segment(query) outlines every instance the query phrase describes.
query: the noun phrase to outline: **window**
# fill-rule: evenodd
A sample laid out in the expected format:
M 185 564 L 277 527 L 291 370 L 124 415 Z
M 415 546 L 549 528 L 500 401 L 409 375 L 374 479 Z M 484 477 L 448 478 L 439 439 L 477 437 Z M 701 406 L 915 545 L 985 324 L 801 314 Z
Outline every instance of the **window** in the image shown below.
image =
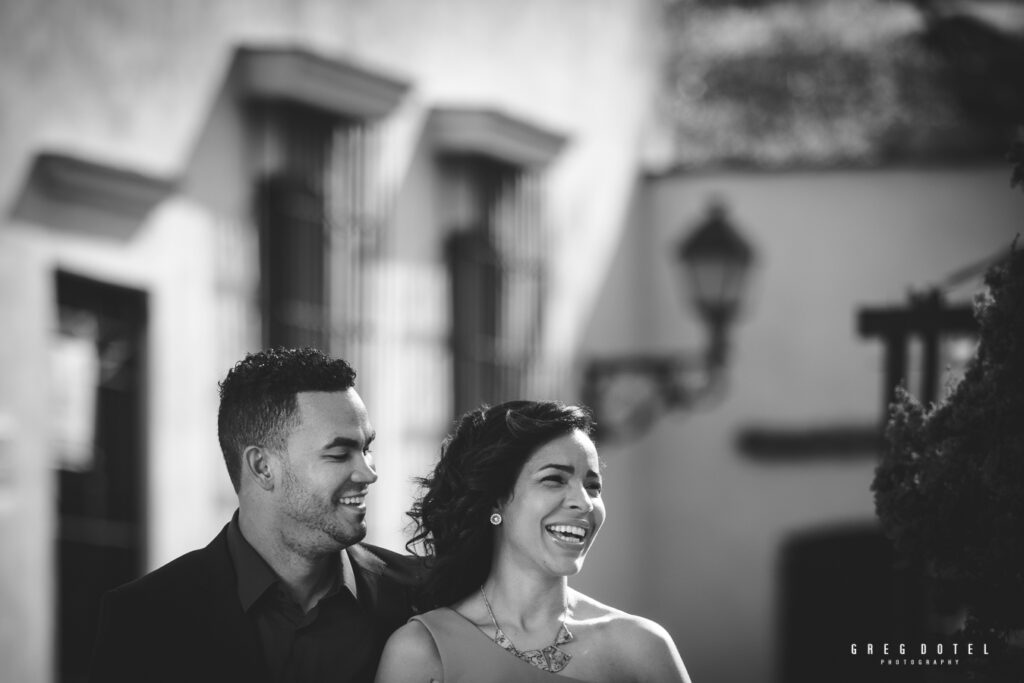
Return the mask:
M 351 356 L 352 336 L 360 334 L 365 235 L 373 225 L 365 219 L 366 181 L 371 123 L 391 111 L 409 87 L 404 82 L 340 61 L 294 49 L 240 49 L 235 65 L 242 95 L 249 100 L 249 111 L 256 137 L 255 184 L 255 209 L 260 235 L 263 341 L 265 346 L 313 346 Z
M 542 216 L 541 185 L 537 170 L 562 145 L 562 138 L 502 114 L 473 110 L 437 110 L 432 117 L 433 133 L 440 150 L 438 167 L 441 181 L 442 227 L 447 236 L 445 246 L 446 264 L 449 271 L 454 410 L 458 415 L 485 402 L 490 404 L 530 395 L 530 374 L 538 354 L 544 287 L 545 239 Z
M 56 582 L 57 666 L 62 680 L 85 680 L 102 593 L 141 575 L 145 553 L 144 511 L 146 507 L 144 351 L 148 313 L 145 294 L 63 272 L 56 273 L 57 325 L 50 342 L 50 364 L 55 408 L 51 428 L 56 468 Z
M 267 346 L 311 346 L 327 349 L 329 335 L 326 310 L 325 258 L 328 227 L 324 186 L 337 118 L 300 105 L 279 104 L 265 110 L 266 125 L 280 137 L 282 150 L 280 166 L 259 179 L 257 195 L 261 250 L 264 339 Z

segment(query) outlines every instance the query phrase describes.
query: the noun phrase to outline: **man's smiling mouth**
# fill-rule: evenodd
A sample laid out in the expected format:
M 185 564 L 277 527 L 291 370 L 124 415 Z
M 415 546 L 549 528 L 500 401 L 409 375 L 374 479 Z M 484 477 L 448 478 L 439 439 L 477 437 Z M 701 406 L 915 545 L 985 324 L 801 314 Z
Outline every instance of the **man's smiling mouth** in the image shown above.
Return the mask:
M 365 493 L 360 495 L 343 497 L 338 499 L 338 503 L 344 505 L 353 505 L 357 506 L 362 505 L 365 499 Z

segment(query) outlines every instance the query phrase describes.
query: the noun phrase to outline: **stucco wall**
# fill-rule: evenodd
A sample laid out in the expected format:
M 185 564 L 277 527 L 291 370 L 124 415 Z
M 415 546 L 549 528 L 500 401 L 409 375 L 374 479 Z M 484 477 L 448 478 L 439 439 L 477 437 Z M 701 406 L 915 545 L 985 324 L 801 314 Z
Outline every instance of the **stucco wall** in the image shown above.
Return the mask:
M 173 173 L 184 168 L 221 86 L 233 48 L 238 44 L 295 44 L 355 60 L 411 81 L 413 99 L 422 105 L 469 105 L 505 109 L 567 134 L 571 143 L 553 170 L 550 213 L 560 235 L 557 245 L 561 273 L 603 266 L 622 214 L 649 112 L 658 46 L 653 4 L 644 0 L 555 3 L 538 0 L 514 3 L 444 0 L 440 2 L 319 0 L 291 3 L 234 1 L 169 3 L 98 0 L 85 4 L 64 0 L 42 4 L 26 0 L 14 0 L 0 6 L 0 100 L 5 103 L 0 139 L 6 162 L 0 170 L 0 203 L 11 200 L 34 152 L 44 145 L 70 148 L 135 167 Z M 565 273 L 555 283 L 571 303 L 556 302 L 550 314 L 551 347 L 567 353 L 578 336 L 578 302 L 592 299 L 596 284 Z
M 648 435 L 626 444 L 604 444 L 609 519 L 577 583 L 615 604 L 658 619 L 673 633 L 694 679 L 733 683 L 774 680 L 778 664 L 778 563 L 781 543 L 792 533 L 834 523 L 872 522 L 873 503 L 869 489 L 875 462 L 873 457 L 758 463 L 737 452 L 737 431 L 753 425 L 800 429 L 836 424 L 869 424 L 880 417 L 883 374 L 881 342 L 857 337 L 855 315 L 860 306 L 903 305 L 909 289 L 937 283 L 953 271 L 1007 248 L 1022 223 L 1024 197 L 1008 189 L 1008 169 L 992 168 L 767 174 L 721 173 L 652 179 L 643 192 L 647 216 L 630 228 L 586 338 L 617 340 L 594 349 L 601 352 L 701 348 L 700 322 L 682 303 L 670 269 L 668 246 L 702 215 L 711 195 L 725 199 L 734 221 L 758 251 L 759 265 L 752 278 L 746 314 L 734 328 L 727 399 L 710 411 L 664 417 Z M 624 336 L 620 329 L 632 306 L 650 310 L 645 331 Z M 954 291 L 954 298 L 970 297 L 970 287 Z M 638 279 L 623 287 L 626 273 Z
M 443 0 L 438 2 L 341 0 L 176 2 L 11 0 L 0 4 L 0 220 L 0 256 L 5 264 L 0 309 L 12 334 L 0 347 L 0 453 L 0 470 L 14 473 L 0 481 L 0 542 L 9 550 L 0 561 L 0 666 L 5 680 L 50 681 L 54 617 L 51 576 L 53 535 L 52 480 L 47 442 L 46 341 L 54 323 L 53 269 L 61 266 L 103 281 L 140 289 L 149 296 L 148 394 L 149 556 L 151 568 L 207 541 L 234 505 L 215 438 L 216 382 L 243 352 L 259 344 L 256 256 L 244 176 L 247 144 L 233 93 L 223 91 L 231 56 L 238 45 L 294 45 L 358 63 L 409 82 L 412 90 L 388 122 L 395 235 L 413 237 L 431 214 L 427 151 L 420 149 L 419 125 L 430 106 L 471 106 L 503 110 L 566 135 L 570 142 L 546 174 L 547 217 L 554 241 L 552 294 L 547 303 L 545 352 L 552 357 L 571 358 L 623 222 L 654 84 L 657 49 L 654 3 L 643 0 L 574 3 Z M 175 190 L 151 213 L 113 239 L 77 231 L 75 214 L 59 228 L 12 215 L 36 155 L 45 150 L 64 152 L 176 182 Z M 402 480 L 381 500 L 404 508 L 408 476 L 422 473 L 401 459 L 409 457 L 419 466 L 436 451 L 437 427 L 422 431 L 423 415 L 411 401 L 391 410 L 386 396 L 406 393 L 395 383 L 369 391 L 370 409 L 382 416 L 377 427 L 395 436 L 381 439 L 382 474 Z M 380 278 L 389 282 L 397 306 L 424 306 L 423 286 L 437 281 L 436 252 L 398 248 Z M 400 545 L 399 514 L 388 514 L 370 527 L 385 545 Z M 432 335 L 445 320 L 436 310 L 421 322 Z M 436 308 L 444 292 L 434 286 L 427 299 Z M 405 456 L 406 445 L 422 453 Z

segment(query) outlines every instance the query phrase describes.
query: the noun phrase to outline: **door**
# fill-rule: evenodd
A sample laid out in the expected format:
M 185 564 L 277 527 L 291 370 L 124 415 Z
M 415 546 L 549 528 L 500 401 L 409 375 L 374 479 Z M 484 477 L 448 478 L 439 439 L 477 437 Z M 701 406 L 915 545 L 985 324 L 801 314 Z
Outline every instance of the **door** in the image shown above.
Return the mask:
M 814 529 L 795 535 L 783 545 L 781 559 L 781 677 L 781 683 L 817 683 L 821 681 L 851 683 L 895 681 L 913 683 L 924 680 L 921 670 L 904 667 L 887 668 L 879 664 L 880 656 L 866 656 L 867 644 L 880 651 L 884 644 L 912 643 L 921 639 L 924 622 L 924 587 L 918 574 L 902 563 L 889 542 L 874 525 Z M 851 645 L 856 647 L 857 655 L 851 651 Z
M 59 681 L 69 683 L 86 679 L 95 635 L 100 597 L 105 591 L 140 575 L 144 565 L 145 454 L 144 449 L 144 342 L 146 323 L 146 299 L 143 293 L 106 284 L 60 271 L 56 276 L 58 323 L 51 339 L 52 427 L 57 482 L 56 595 L 57 620 L 56 659 Z

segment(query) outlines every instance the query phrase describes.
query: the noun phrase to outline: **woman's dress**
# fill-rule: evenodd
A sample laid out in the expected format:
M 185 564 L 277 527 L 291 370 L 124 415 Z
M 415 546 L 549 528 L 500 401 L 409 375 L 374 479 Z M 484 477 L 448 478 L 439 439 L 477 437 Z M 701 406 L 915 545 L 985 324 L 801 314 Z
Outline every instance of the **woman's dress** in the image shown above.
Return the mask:
M 443 670 L 444 683 L 586 683 L 570 676 L 548 672 L 528 664 L 502 648 L 486 635 L 473 623 L 450 608 L 442 607 L 411 618 L 422 624 L 430 632 L 439 653 Z

